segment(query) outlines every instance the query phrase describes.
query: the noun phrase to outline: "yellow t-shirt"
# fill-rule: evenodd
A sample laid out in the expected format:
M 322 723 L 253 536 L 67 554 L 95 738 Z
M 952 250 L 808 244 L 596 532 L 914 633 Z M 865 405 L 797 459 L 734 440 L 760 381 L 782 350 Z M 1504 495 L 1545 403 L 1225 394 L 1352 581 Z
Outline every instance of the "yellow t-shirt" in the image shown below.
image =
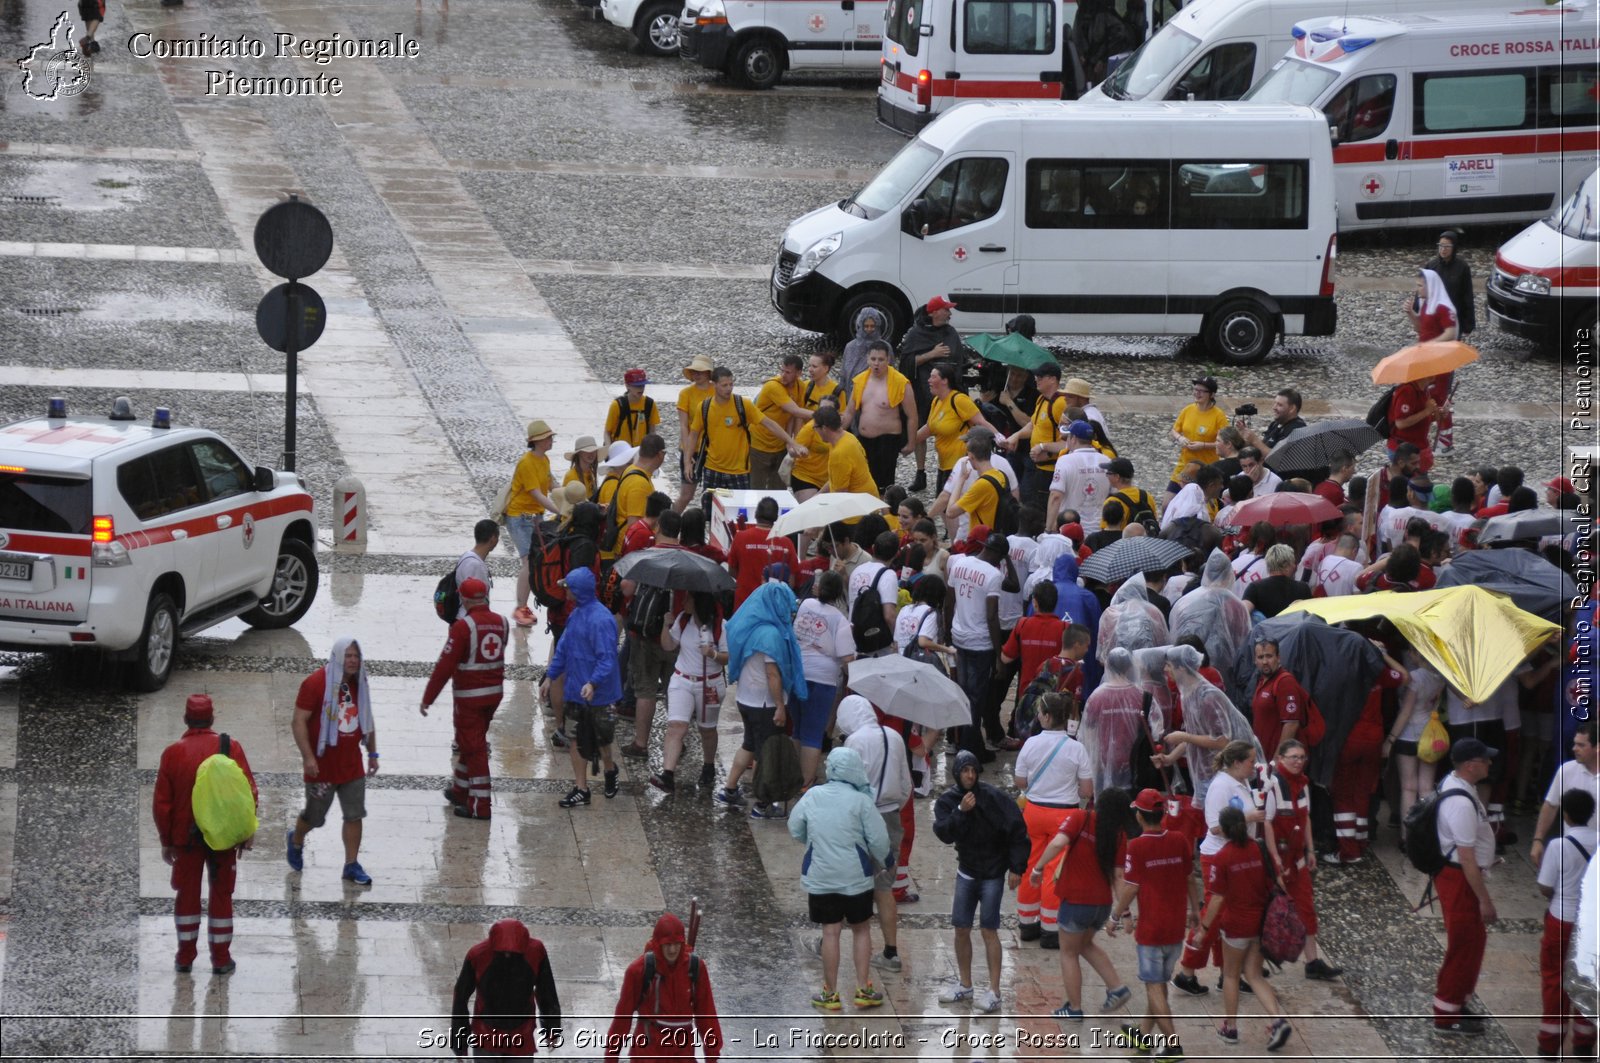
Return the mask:
M 575 481 L 583 483 L 589 496 L 594 497 L 596 485 L 595 474 L 592 470 L 586 473 L 580 471 L 577 466 L 573 465 L 568 470 L 562 482 L 562 487 Z
M 935 444 L 941 471 L 949 471 L 965 452 L 965 445 L 960 437 L 966 429 L 967 425 L 978 413 L 976 405 L 966 394 L 952 391 L 945 397 L 934 397 L 927 421 Z
M 786 401 L 798 405 L 802 392 L 802 387 L 798 378 L 794 385 L 786 387 L 779 377 L 774 377 L 764 383 L 755 400 L 755 408 L 771 421 L 786 428 L 789 417 L 781 408 Z M 751 422 L 751 447 L 769 453 L 785 451 L 785 444 L 767 428 L 766 423 Z
M 532 498 L 530 491 L 537 490 L 548 497 L 552 489 L 550 462 L 547 455 L 536 454 L 530 449 L 519 460 L 514 471 L 511 490 L 507 506 L 507 517 L 531 515 L 538 516 L 545 513 L 544 507 Z
M 709 426 L 702 421 L 702 410 L 706 408 L 704 398 L 692 408 L 690 418 L 690 432 L 706 432 L 707 448 L 706 469 L 728 475 L 749 474 L 750 437 L 757 424 L 765 418 L 752 404 L 733 394 L 726 402 L 718 402 L 713 394 L 709 407 Z M 742 403 L 748 428 L 741 426 L 739 407 Z
M 648 498 L 654 491 L 651 473 L 637 465 L 630 465 L 622 474 L 615 489 L 618 538 L 612 548 L 619 549 L 629 518 L 641 518 L 645 516 Z
M 1200 442 L 1215 443 L 1218 432 L 1229 424 L 1228 415 L 1219 407 L 1214 405 L 1202 413 L 1194 403 L 1190 403 L 1181 410 L 1173 425 L 1173 430 L 1186 438 Z M 1188 461 L 1198 461 L 1208 464 L 1218 459 L 1216 449 L 1194 450 L 1184 447 L 1172 474 L 1174 479 Z
M 857 437 L 847 432 L 832 446 L 828 461 L 828 487 L 833 492 L 877 495 L 877 488 L 869 467 L 863 446 Z
M 887 374 L 887 384 L 888 404 L 892 407 L 900 406 L 909 383 L 908 378 L 891 367 Z M 857 375 L 852 382 L 852 396 L 851 401 L 856 410 L 860 409 L 866 385 L 870 375 L 870 369 Z
M 794 479 L 820 487 L 827 484 L 831 446 L 821 439 L 813 423 L 808 421 L 800 429 L 796 437 L 797 443 L 808 450 L 807 456 L 795 459 L 791 474 Z
M 679 394 L 676 407 L 691 422 L 693 412 L 698 409 L 703 400 L 714 396 L 714 387 L 708 383 L 703 387 L 693 384 L 684 387 Z
M 605 427 L 606 433 L 613 439 L 625 440 L 630 446 L 638 446 L 644 435 L 657 430 L 660 420 L 660 413 L 655 401 L 648 396 L 642 396 L 637 406 L 628 399 L 628 416 L 623 419 L 621 397 L 615 399 L 609 404 Z
M 822 400 L 835 395 L 840 389 L 839 383 L 830 376 L 825 378 L 820 385 L 809 379 L 804 380 L 797 403 L 803 408 L 814 412 L 820 405 Z
M 1032 426 L 1030 438 L 1030 447 L 1045 444 L 1060 442 L 1059 424 L 1068 404 L 1066 397 L 1058 392 L 1047 400 L 1041 396 L 1037 402 L 1032 417 Z M 1058 455 L 1052 454 L 1046 461 L 1038 463 L 1038 468 L 1044 471 L 1052 471 Z
M 972 525 L 982 525 L 993 526 L 999 503 L 999 495 L 995 488 L 995 482 L 1006 484 L 1008 490 L 1010 485 L 1004 472 L 996 468 L 992 468 L 972 483 L 957 504 L 958 508 L 970 515 Z
M 597 503 L 604 509 L 608 507 L 618 488 L 621 472 L 611 472 L 600 483 L 596 496 Z M 620 533 L 617 542 L 609 543 L 600 543 L 600 551 L 601 557 L 608 560 L 615 559 L 620 541 Z

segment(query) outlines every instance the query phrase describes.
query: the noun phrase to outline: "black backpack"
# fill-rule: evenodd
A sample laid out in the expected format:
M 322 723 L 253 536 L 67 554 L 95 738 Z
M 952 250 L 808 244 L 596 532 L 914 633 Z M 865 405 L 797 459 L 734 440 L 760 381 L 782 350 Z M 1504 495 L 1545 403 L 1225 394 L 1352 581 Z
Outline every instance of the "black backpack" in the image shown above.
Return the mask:
M 1386 439 L 1391 435 L 1392 425 L 1389 414 L 1391 404 L 1399 385 L 1395 385 L 1388 388 L 1370 408 L 1365 418 L 1366 423 Z
M 628 632 L 638 637 L 652 640 L 660 638 L 665 619 L 670 609 L 673 591 L 666 588 L 639 585 L 627 610 L 626 627 Z
M 1137 521 L 1143 525 L 1150 536 L 1159 536 L 1160 529 L 1153 502 L 1148 493 L 1141 488 L 1136 487 L 1132 489 L 1137 494 L 1131 495 L 1125 490 L 1114 491 L 1109 497 L 1123 503 L 1128 522 Z
M 437 583 L 433 596 L 433 602 L 436 614 L 441 620 L 451 625 L 458 617 L 461 603 L 457 581 L 457 568 L 453 564 L 451 568 Z
M 1437 829 L 1439 809 L 1444 800 L 1451 796 L 1472 796 L 1466 789 L 1453 788 L 1449 790 L 1437 790 L 1429 794 L 1412 807 L 1404 816 L 1404 832 L 1407 860 L 1417 870 L 1431 877 L 1436 875 L 1448 865 L 1450 854 L 1441 851 Z
M 618 502 L 623 484 L 630 476 L 642 476 L 649 480 L 649 475 L 640 469 L 630 469 L 618 480 L 616 488 L 604 509 L 599 543 L 606 549 L 610 549 L 616 545 L 619 531 Z
M 704 471 L 709 449 L 709 419 L 710 409 L 713 399 L 708 398 L 703 401 L 701 407 L 701 433 L 694 464 L 695 481 L 700 483 L 700 474 Z M 745 404 L 742 397 L 736 394 L 732 396 L 740 423 L 740 427 L 745 433 L 748 440 L 750 434 Z
M 1004 482 L 1003 474 L 995 476 L 985 473 L 980 478 L 990 484 L 997 494 L 997 503 L 992 530 L 1006 536 L 1017 534 L 1020 527 L 1020 505 Z
M 787 803 L 800 793 L 804 786 L 804 777 L 794 740 L 780 730 L 766 739 L 760 748 L 752 785 L 754 799 L 761 803 Z
M 872 654 L 893 643 L 893 626 L 884 619 L 883 610 L 884 602 L 878 590 L 878 584 L 886 572 L 893 573 L 886 565 L 858 595 L 852 608 L 850 617 L 853 637 L 858 655 Z
M 636 1013 L 642 1007 L 656 979 L 655 954 L 653 950 L 645 951 L 640 993 L 635 1009 Z M 688 957 L 688 973 L 690 985 L 690 1009 L 692 1014 L 698 1014 L 697 1002 L 700 961 L 698 954 L 691 952 Z
M 619 409 L 617 433 L 617 438 L 625 438 L 627 429 L 635 417 L 640 418 L 647 431 L 654 411 L 654 400 L 646 395 L 643 410 L 636 414 L 632 409 L 627 394 L 618 397 L 615 401 Z

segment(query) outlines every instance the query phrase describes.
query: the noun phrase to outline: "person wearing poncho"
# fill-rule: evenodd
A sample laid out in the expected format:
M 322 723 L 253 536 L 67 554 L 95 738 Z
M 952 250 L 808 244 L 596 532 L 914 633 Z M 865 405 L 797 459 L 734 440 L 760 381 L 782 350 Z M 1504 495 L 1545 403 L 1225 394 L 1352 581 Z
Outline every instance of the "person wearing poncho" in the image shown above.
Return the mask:
M 1096 650 L 1097 659 L 1104 664 L 1112 650 L 1120 646 L 1132 652 L 1144 648 L 1167 645 L 1170 641 L 1168 626 L 1159 609 L 1149 602 L 1149 592 L 1142 574 L 1135 574 L 1120 586 L 1100 618 Z
M 1183 730 L 1168 732 L 1163 740 L 1167 748 L 1157 759 L 1168 766 L 1183 757 L 1189 771 L 1195 803 L 1203 803 L 1206 791 L 1215 772 L 1213 761 L 1215 753 L 1232 741 L 1249 741 L 1255 748 L 1258 761 L 1265 759 L 1250 724 L 1222 691 L 1203 678 L 1199 672 L 1202 657 L 1199 651 L 1189 646 L 1173 646 L 1166 649 L 1166 671 L 1177 687 L 1183 708 Z
M 1144 691 L 1137 683 L 1133 656 L 1120 646 L 1109 655 L 1104 679 L 1084 704 L 1078 738 L 1088 750 L 1094 777 L 1094 790 L 1097 794 L 1109 787 L 1131 788 L 1134 782 L 1133 751 L 1144 726 L 1142 707 Z
M 787 705 L 800 705 L 808 694 L 800 646 L 792 628 L 798 605 L 793 590 L 783 582 L 766 582 L 749 595 L 725 625 L 729 656 L 726 672 L 729 682 L 736 685 L 737 706 L 744 725 L 744 739 L 732 762 L 720 800 L 727 804 L 742 804 L 738 792 L 738 781 L 754 762 L 766 738 L 781 731 L 787 721 Z
M 626 970 L 615 1013 L 606 1037 L 604 1056 L 607 1060 L 619 1059 L 623 1047 L 629 1047 L 629 1060 L 637 1061 L 695 1059 L 700 1048 L 706 1063 L 717 1063 L 724 1041 L 706 965 L 688 946 L 683 922 L 669 911 L 659 918 L 644 953 L 633 961 Z
M 1204 642 L 1208 658 L 1223 677 L 1223 689 L 1231 689 L 1233 665 L 1250 632 L 1250 609 L 1234 591 L 1235 577 L 1229 559 L 1220 549 L 1214 549 L 1207 559 L 1201 574 L 1199 587 L 1182 596 L 1172 607 L 1170 618 L 1170 633 L 1174 641 L 1190 634 L 1199 635 Z

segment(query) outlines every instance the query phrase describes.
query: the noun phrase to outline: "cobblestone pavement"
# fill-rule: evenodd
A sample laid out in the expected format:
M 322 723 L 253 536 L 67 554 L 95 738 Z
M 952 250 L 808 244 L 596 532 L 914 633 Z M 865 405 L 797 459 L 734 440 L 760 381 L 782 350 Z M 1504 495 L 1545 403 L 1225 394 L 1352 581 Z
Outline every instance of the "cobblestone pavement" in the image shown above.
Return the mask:
M 766 273 L 787 221 L 858 186 L 904 142 L 873 124 L 870 82 L 800 77 L 770 93 L 739 92 L 694 66 L 632 55 L 625 35 L 566 0 L 390 0 L 313 7 L 281 0 L 135 0 L 112 5 L 88 90 L 53 104 L 29 99 L 8 75 L 0 115 L 0 420 L 33 414 L 55 393 L 83 412 L 120 395 L 224 432 L 257 461 L 275 462 L 283 420 L 284 364 L 252 330 L 254 303 L 272 282 L 253 259 L 254 218 L 289 190 L 322 206 L 336 229 L 336 256 L 311 282 L 328 299 L 330 330 L 300 361 L 299 463 L 319 501 L 324 576 L 315 608 L 294 630 L 260 633 L 232 621 L 184 644 L 171 684 L 159 695 L 124 695 L 114 666 L 81 656 L 8 657 L 0 668 L 0 1010 L 7 1053 L 65 1057 L 248 1053 L 309 1058 L 439 1055 L 460 956 L 495 918 L 522 917 L 548 945 L 570 1022 L 562 1058 L 590 1058 L 622 977 L 664 905 L 681 911 L 697 896 L 708 913 L 701 943 L 725 1018 L 730 1057 L 1038 1059 L 1102 1054 L 1109 1017 L 1069 1027 L 1041 1017 L 1061 1001 L 1056 959 L 1005 930 L 1004 1011 L 994 1018 L 935 1003 L 955 967 L 946 918 L 955 874 L 921 801 L 912 871 L 923 900 L 901 913 L 902 972 L 880 976 L 889 1001 L 882 1011 L 821 1018 L 803 1006 L 821 976 L 808 953 L 798 850 L 781 824 L 736 817 L 691 788 L 669 798 L 648 787 L 645 763 L 626 761 L 620 797 L 569 813 L 556 807 L 569 770 L 535 699 L 549 637 L 520 631 L 492 740 L 497 812 L 490 824 L 457 821 L 436 797 L 447 776 L 449 723 L 413 711 L 443 633 L 425 599 L 510 471 L 525 420 L 545 417 L 565 444 L 595 429 L 624 367 L 643 365 L 666 394 L 693 353 L 731 365 L 751 390 L 784 353 L 818 351 L 824 341 L 786 327 L 767 305 Z M 1054 343 L 1069 371 L 1091 380 L 1118 440 L 1152 488 L 1172 458 L 1161 438 L 1195 374 L 1214 371 L 1229 405 L 1298 385 L 1316 416 L 1365 408 L 1372 362 L 1407 340 L 1398 304 L 1432 234 L 1399 232 L 1342 248 L 1339 334 L 1314 341 L 1293 338 L 1259 368 L 1219 369 L 1174 340 L 1079 337 Z M 1350 971 L 1341 983 L 1306 982 L 1295 967 L 1277 977 L 1298 1029 L 1287 1054 L 1316 1059 L 1463 1058 L 1465 1051 L 1426 1032 L 1430 978 L 1443 948 L 1438 916 L 1410 912 L 1421 887 L 1381 830 L 1375 859 L 1321 876 L 1324 949 Z M 174 976 L 171 895 L 148 811 L 159 751 L 180 733 L 183 696 L 210 691 L 222 725 L 246 747 L 262 784 L 261 844 L 240 863 L 235 974 Z M 301 875 L 287 871 L 279 841 L 301 798 L 288 722 L 295 687 L 344 633 L 368 648 L 385 760 L 369 798 L 363 860 L 377 881 L 368 891 L 343 885 L 331 832 L 313 834 Z M 1486 327 L 1480 362 L 1461 374 L 1459 445 L 1444 471 L 1515 461 L 1542 480 L 1561 468 L 1562 364 Z M 1525 856 L 1513 851 L 1493 879 L 1502 914 L 1479 995 L 1497 1020 L 1474 1058 L 1514 1058 L 1534 1045 L 1540 903 Z M 239 38 L 412 35 L 419 60 L 143 59 L 126 46 L 141 31 L 156 40 Z M 340 76 L 339 98 L 207 97 L 206 69 L 248 76 Z M 345 472 L 367 484 L 374 522 L 367 552 L 334 553 L 326 501 Z M 13 0 L 0 15 L 0 54 L 17 57 L 48 34 L 60 0 Z M 1217 994 L 1175 1002 L 1191 1057 L 1212 1056 Z M 1465 251 L 1481 280 L 1503 231 L 1468 232 Z M 509 610 L 516 561 L 496 556 L 495 606 Z M 1262 1025 L 1247 1002 L 1242 1056 L 1262 1051 Z M 1108 950 L 1125 976 L 1135 970 L 1130 946 L 1118 940 Z M 720 762 L 737 743 L 738 723 L 724 719 Z

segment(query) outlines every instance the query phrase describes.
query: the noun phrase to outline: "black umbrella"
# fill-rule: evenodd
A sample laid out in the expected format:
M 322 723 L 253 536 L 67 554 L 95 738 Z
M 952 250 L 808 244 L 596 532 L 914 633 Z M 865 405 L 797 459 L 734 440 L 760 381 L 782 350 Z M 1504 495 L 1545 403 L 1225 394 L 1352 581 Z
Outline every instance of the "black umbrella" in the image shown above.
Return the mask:
M 1356 418 L 1345 418 L 1317 422 L 1297 430 L 1278 443 L 1266 458 L 1266 464 L 1276 471 L 1317 469 L 1329 466 L 1339 456 L 1356 457 L 1385 438 L 1363 420 Z
M 734 590 L 735 580 L 721 565 L 688 549 L 657 547 L 632 553 L 618 561 L 615 567 L 616 575 L 644 585 L 677 590 L 717 593 Z
M 1577 586 L 1571 576 L 1539 555 L 1523 549 L 1470 550 L 1440 570 L 1437 582 L 1438 587 L 1475 585 L 1507 595 L 1520 608 L 1557 623 L 1562 623 L 1563 606 L 1580 595 Z
M 1095 580 L 1107 585 L 1121 582 L 1136 574 L 1149 571 L 1164 571 L 1190 555 L 1191 548 L 1179 542 L 1145 536 L 1122 538 L 1093 553 L 1082 565 L 1079 573 L 1086 579 Z

